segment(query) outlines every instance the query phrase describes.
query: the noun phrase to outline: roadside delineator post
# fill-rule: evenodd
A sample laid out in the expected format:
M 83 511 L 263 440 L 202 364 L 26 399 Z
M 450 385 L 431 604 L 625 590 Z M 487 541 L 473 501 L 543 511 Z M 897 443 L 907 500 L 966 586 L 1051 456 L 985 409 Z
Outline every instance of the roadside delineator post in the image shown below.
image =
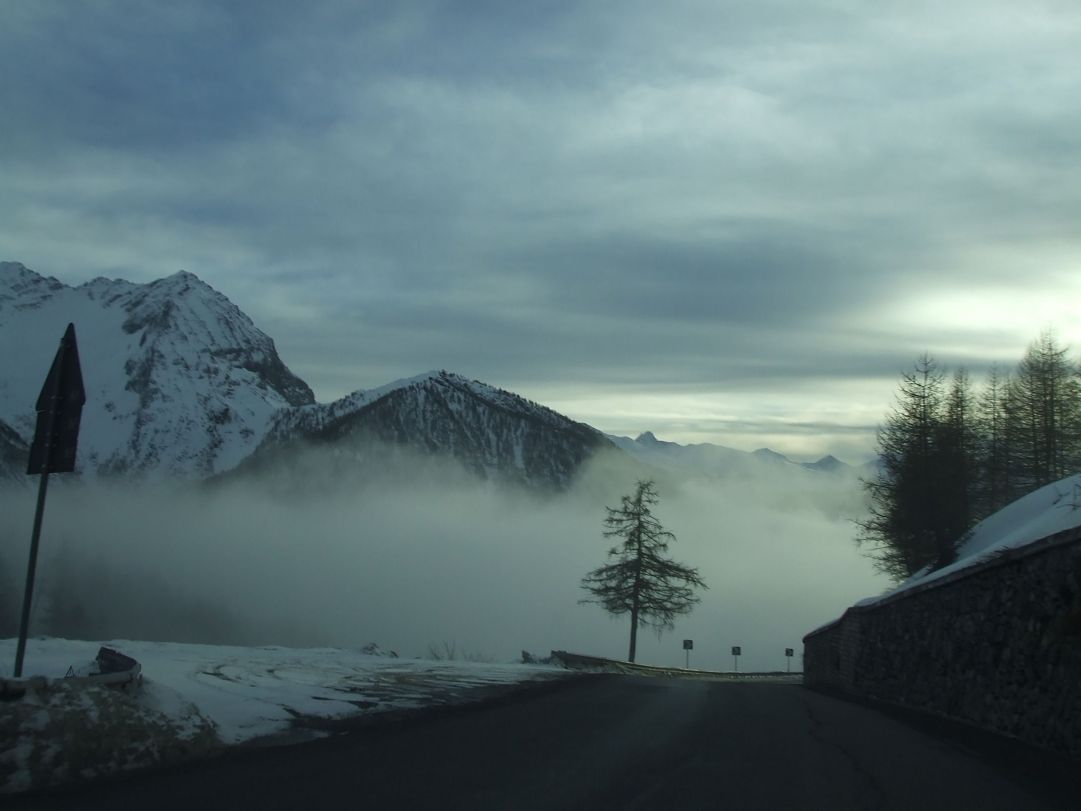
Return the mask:
M 14 678 L 21 678 L 32 604 L 33 589 L 40 535 L 49 474 L 74 471 L 77 442 L 82 407 L 86 401 L 78 353 L 74 325 L 69 323 L 61 341 L 36 404 L 37 417 L 35 434 L 30 448 L 27 475 L 41 474 L 33 526 L 14 671 Z

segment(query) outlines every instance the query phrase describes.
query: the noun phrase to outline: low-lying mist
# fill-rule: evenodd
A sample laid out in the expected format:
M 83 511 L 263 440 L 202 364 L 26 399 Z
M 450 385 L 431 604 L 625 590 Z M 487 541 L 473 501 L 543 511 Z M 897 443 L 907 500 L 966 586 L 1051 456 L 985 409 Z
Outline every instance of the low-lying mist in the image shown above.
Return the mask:
M 604 511 L 632 489 L 636 472 L 604 459 L 587 469 L 570 493 L 539 495 L 470 479 L 452 466 L 425 462 L 414 469 L 402 458 L 396 474 L 384 480 L 286 481 L 235 481 L 211 487 L 51 484 L 42 537 L 32 634 L 64 635 L 92 639 L 131 638 L 224 643 L 359 647 L 373 641 L 404 656 L 424 656 L 431 646 L 498 660 L 516 660 L 523 649 L 542 655 L 557 648 L 623 659 L 627 653 L 629 618 L 612 618 L 596 605 L 579 605 L 581 576 L 602 563 L 612 541 L 602 537 Z M 743 646 L 739 670 L 784 670 L 784 648 L 796 648 L 799 670 L 802 634 L 840 614 L 848 604 L 888 586 L 854 545 L 852 520 L 863 507 L 857 482 L 801 472 L 799 476 L 710 481 L 661 476 L 656 517 L 677 536 L 672 557 L 699 569 L 709 586 L 698 607 L 661 638 L 646 628 L 639 632 L 638 661 L 673 666 L 684 664 L 683 639 L 694 639 L 691 667 L 731 669 L 730 647 Z M 0 494 L 0 589 L 0 633 L 15 634 L 34 507 L 34 491 L 16 489 Z M 296 469 L 320 470 L 318 457 Z

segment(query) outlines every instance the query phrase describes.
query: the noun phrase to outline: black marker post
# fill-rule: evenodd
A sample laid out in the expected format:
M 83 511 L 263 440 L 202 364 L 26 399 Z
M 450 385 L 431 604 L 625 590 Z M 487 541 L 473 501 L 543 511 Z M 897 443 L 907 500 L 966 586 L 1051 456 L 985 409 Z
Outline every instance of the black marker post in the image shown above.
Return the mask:
M 78 354 L 74 325 L 69 323 L 36 404 L 37 421 L 27 469 L 28 475 L 40 474 L 41 478 L 33 527 L 14 672 L 14 678 L 21 678 L 29 626 L 38 549 L 49 475 L 53 473 L 73 472 L 82 407 L 86 400 Z

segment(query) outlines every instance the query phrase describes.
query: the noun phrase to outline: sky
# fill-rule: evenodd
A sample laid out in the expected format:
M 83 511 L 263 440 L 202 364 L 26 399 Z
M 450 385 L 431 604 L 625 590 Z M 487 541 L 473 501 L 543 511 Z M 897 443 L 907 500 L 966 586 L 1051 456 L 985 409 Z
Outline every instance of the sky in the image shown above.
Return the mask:
M 366 2 L 69 2 L 0 0 L 0 256 L 75 285 L 100 275 L 143 283 L 186 268 L 228 296 L 274 339 L 282 358 L 324 401 L 440 367 L 508 389 L 612 433 L 778 450 L 803 459 L 831 452 L 853 463 L 867 459 L 901 373 L 924 351 L 979 374 L 992 363 L 1014 364 L 1041 331 L 1052 327 L 1066 345 L 1081 345 L 1081 6 L 1073 2 L 784 2 Z

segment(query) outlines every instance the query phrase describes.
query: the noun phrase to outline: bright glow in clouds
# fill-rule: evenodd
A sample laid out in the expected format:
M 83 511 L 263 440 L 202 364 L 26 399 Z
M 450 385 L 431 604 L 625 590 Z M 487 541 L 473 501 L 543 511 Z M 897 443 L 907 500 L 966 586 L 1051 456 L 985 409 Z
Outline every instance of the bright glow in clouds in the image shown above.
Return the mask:
M 1052 328 L 1062 343 L 1075 349 L 1081 345 L 1081 323 L 1077 301 L 1081 301 L 1081 278 L 1051 288 L 987 287 L 979 289 L 944 290 L 933 297 L 925 297 L 909 303 L 901 309 L 907 324 L 914 329 L 919 324 L 935 324 L 941 331 L 956 330 L 952 345 L 935 349 L 934 355 L 960 354 L 979 357 L 998 356 L 1002 362 L 1011 367 L 1019 361 L 1024 347 L 1036 339 L 1042 329 Z M 997 346 L 987 340 L 987 332 L 997 333 L 1002 338 Z
M 235 486 L 208 494 L 61 486 L 51 489 L 43 536 L 35 623 L 38 634 L 48 613 L 77 608 L 95 638 L 149 638 L 257 644 L 360 646 L 371 641 L 410 657 L 424 654 L 430 644 L 454 643 L 461 650 L 514 661 L 523 649 L 542 654 L 558 648 L 620 658 L 627 654 L 628 617 L 612 619 L 598 606 L 581 605 L 580 577 L 603 562 L 610 542 L 601 537 L 604 504 L 614 505 L 633 483 L 596 470 L 572 493 L 544 500 L 487 486 L 432 480 L 405 488 L 375 487 L 296 499 Z M 677 666 L 683 661 L 682 638 L 695 639 L 692 664 L 705 668 L 731 668 L 730 646 L 743 646 L 742 670 L 784 670 L 784 647 L 800 648 L 802 634 L 839 615 L 854 600 L 881 592 L 888 584 L 854 546 L 850 518 L 863 507 L 856 483 L 825 476 L 806 476 L 807 487 L 782 491 L 767 481 L 661 483 L 657 517 L 678 536 L 672 556 L 699 569 L 710 587 L 696 610 L 660 639 L 646 629 L 639 633 L 640 662 Z M 8 582 L 21 582 L 34 505 L 30 490 L 3 494 L 2 562 Z

